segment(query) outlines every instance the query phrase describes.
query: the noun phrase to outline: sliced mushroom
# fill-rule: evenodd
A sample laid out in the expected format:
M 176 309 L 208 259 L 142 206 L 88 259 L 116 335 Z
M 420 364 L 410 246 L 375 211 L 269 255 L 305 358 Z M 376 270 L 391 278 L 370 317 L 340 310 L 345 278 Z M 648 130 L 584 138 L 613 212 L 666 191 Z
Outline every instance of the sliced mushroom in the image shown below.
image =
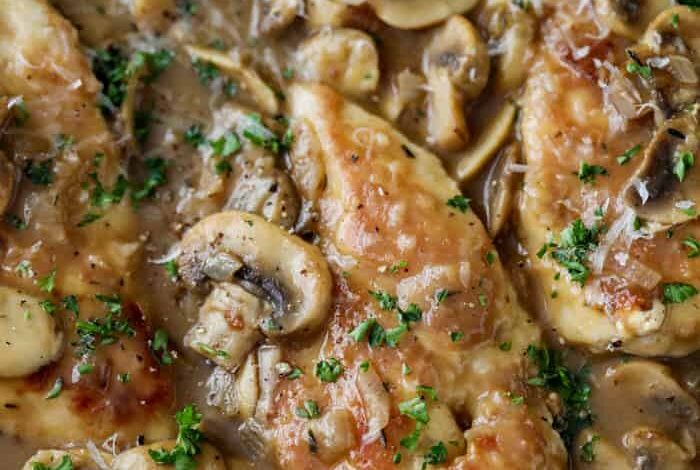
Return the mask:
M 292 23 L 301 9 L 302 5 L 301 0 L 260 0 L 254 3 L 256 9 L 260 9 L 257 13 L 260 18 L 258 27 L 261 34 L 266 35 L 272 35 L 280 33 Z
M 509 218 L 513 205 L 518 178 L 518 174 L 512 170 L 513 165 L 517 165 L 520 158 L 520 147 L 516 144 L 512 144 L 505 148 L 498 159 L 489 172 L 484 188 L 484 201 L 486 216 L 486 226 L 491 237 L 496 237 L 501 231 Z
M 259 325 L 262 320 L 269 317 L 272 311 L 271 305 L 263 300 L 248 292 L 238 285 L 225 282 L 218 282 L 198 312 L 198 321 L 190 330 L 184 338 L 185 344 L 224 368 L 231 371 L 237 370 L 249 352 L 263 336 L 259 329 Z
M 258 372 L 257 377 L 259 394 L 255 409 L 255 418 L 261 422 L 266 422 L 269 414 L 273 408 L 275 397 L 275 389 L 279 379 L 279 375 L 277 366 L 281 361 L 282 357 L 280 347 L 275 345 L 264 345 L 259 348 L 257 352 Z
M 208 389 L 207 404 L 217 408 L 221 414 L 228 418 L 248 419 L 253 417 L 259 396 L 259 390 L 257 364 L 257 354 L 253 352 L 247 355 L 246 361 L 235 374 L 221 367 L 216 367 L 208 379 L 206 384 Z
M 287 174 L 275 167 L 275 158 L 270 156 L 256 158 L 251 169 L 246 168 L 242 174 L 236 179 L 228 200 L 222 210 L 238 210 L 262 215 L 265 219 L 286 229 L 292 228 L 296 222 L 300 209 L 300 202 L 294 185 Z
M 45 365 L 55 360 L 60 356 L 63 345 L 63 335 L 53 317 L 42 310 L 39 304 L 41 300 L 24 294 L 18 290 L 0 285 L 0 377 L 9 378 L 24 377 L 36 371 Z
M 483 167 L 496 155 L 498 151 L 510 137 L 517 113 L 517 109 L 515 105 L 507 101 L 495 116 L 490 120 L 485 128 L 481 130 L 478 136 L 460 156 L 457 164 L 456 171 L 457 176 L 461 182 L 465 182 L 476 176 Z
M 255 215 L 234 211 L 230 211 L 209 216 L 194 226 L 184 235 L 181 245 L 180 263 L 183 279 L 192 285 L 201 284 L 207 277 L 205 270 L 210 260 L 222 257 L 241 261 L 245 266 L 235 272 L 237 278 L 249 288 L 259 290 L 275 307 L 274 313 L 264 320 L 263 332 L 268 336 L 304 335 L 315 331 L 326 319 L 331 300 L 332 279 L 326 261 L 318 249 L 291 235 L 279 227 Z
M 420 29 L 443 21 L 453 15 L 465 14 L 477 4 L 479 0 L 367 0 L 368 4 L 372 7 L 378 17 L 390 26 L 401 29 Z
M 240 59 L 231 56 L 211 48 L 206 48 L 190 45 L 184 47 L 193 59 L 197 59 L 214 64 L 226 74 L 237 81 L 241 89 L 249 93 L 254 102 L 266 113 L 273 115 L 278 113 L 279 109 L 279 104 L 276 96 L 274 92 L 261 78 L 255 70 L 241 63 Z
M 14 166 L 2 151 L 0 151 L 0 216 L 6 211 L 12 201 L 15 187 L 16 171 Z
M 362 401 L 366 422 L 367 430 L 362 439 L 365 444 L 381 438 L 381 432 L 385 428 L 389 421 L 391 409 L 391 398 L 384 385 L 380 377 L 374 369 L 375 368 L 371 368 L 366 371 L 357 373 L 356 378 L 356 386 Z
M 674 2 L 671 0 L 595 0 L 595 6 L 597 14 L 601 17 L 612 31 L 617 34 L 630 39 L 638 39 L 643 33 L 649 23 L 663 10 L 673 6 Z
M 382 103 L 384 115 L 392 121 L 396 121 L 410 104 L 417 102 L 424 93 L 425 84 L 425 80 L 423 76 L 413 72 L 409 69 L 404 69 L 395 77 L 387 91 Z
M 338 0 L 307 0 L 306 5 L 306 20 L 309 25 L 314 28 L 325 26 L 339 27 L 343 26 L 350 17 L 350 6 Z
M 637 87 L 643 100 L 654 103 L 656 108 L 668 117 L 697 103 L 700 97 L 700 12 L 684 7 L 676 7 L 665 10 L 652 21 L 640 42 L 629 50 L 630 60 L 643 64 L 652 72 L 649 77 L 635 73 L 632 78 L 638 83 Z
M 181 468 L 177 465 L 164 465 L 157 463 L 150 456 L 149 451 L 158 451 L 162 449 L 170 452 L 176 444 L 176 440 L 170 440 L 133 448 L 118 455 L 114 458 L 111 470 L 163 470 Z M 208 443 L 201 444 L 201 452 L 195 456 L 195 460 L 197 470 L 226 470 L 226 464 L 224 458 L 218 450 Z
M 497 91 L 504 92 L 517 89 L 523 82 L 527 74 L 527 64 L 531 53 L 529 49 L 533 43 L 535 35 L 535 20 L 529 10 L 523 9 L 510 0 L 490 0 L 485 3 L 478 17 L 479 24 L 488 32 L 489 42 L 489 49 L 496 52 L 495 61 L 495 87 Z
M 356 428 L 353 416 L 349 410 L 334 408 L 323 413 L 320 418 L 312 420 L 308 423 L 307 435 L 307 439 L 316 445 L 319 458 L 326 463 L 330 464 L 336 461 L 340 458 L 356 445 L 355 434 Z
M 657 131 L 645 151 L 642 162 L 624 192 L 626 201 L 636 212 L 639 217 L 648 222 L 656 223 L 659 229 L 695 219 L 699 208 L 695 205 L 700 204 L 700 162 L 694 162 L 700 155 L 700 136 L 698 132 L 698 116 L 700 109 L 696 106 L 693 110 L 673 119 L 666 121 Z
M 635 466 L 632 468 L 641 468 L 645 470 L 682 470 L 696 468 L 691 462 L 694 456 L 690 454 L 677 443 L 659 431 L 641 426 L 626 433 L 621 440 L 628 455 L 628 460 Z
M 473 99 L 479 95 L 488 81 L 490 64 L 487 48 L 476 29 L 465 17 L 453 16 L 437 30 L 426 50 L 423 59 L 423 69 L 428 81 L 429 95 L 429 133 L 432 145 L 443 151 L 454 151 L 463 148 L 467 143 L 469 136 L 463 109 L 464 101 Z
M 358 30 L 346 28 L 335 29 L 331 28 L 323 28 L 319 32 L 302 43 L 296 57 L 298 75 L 303 81 L 320 82 L 330 85 L 342 93 L 354 96 L 362 96 L 375 90 L 379 80 L 379 62 L 378 55 L 373 39 L 367 34 Z
M 140 29 L 151 32 L 163 33 L 172 22 L 176 15 L 176 8 L 174 0 L 130 0 L 130 7 L 131 13 Z
M 38 468 L 63 468 L 75 470 L 103 470 L 106 468 L 111 468 L 112 460 L 112 455 L 99 451 L 91 452 L 86 449 L 77 448 L 68 450 L 40 450 L 29 459 L 22 468 L 22 470 L 35 470 Z M 69 466 L 59 466 L 64 462 L 70 462 Z

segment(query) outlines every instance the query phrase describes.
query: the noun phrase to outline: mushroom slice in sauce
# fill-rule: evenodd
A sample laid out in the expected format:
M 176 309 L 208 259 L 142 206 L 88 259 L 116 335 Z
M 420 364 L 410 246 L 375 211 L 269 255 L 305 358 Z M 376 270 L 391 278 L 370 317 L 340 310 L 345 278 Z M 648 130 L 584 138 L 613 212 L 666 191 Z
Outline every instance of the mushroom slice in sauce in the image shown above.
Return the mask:
M 535 38 L 536 30 L 535 21 L 529 10 L 525 10 L 509 0 L 487 0 L 481 9 L 477 17 L 479 23 L 488 33 L 489 48 L 495 56 L 494 78 L 496 90 L 505 92 L 516 89 L 522 84 L 527 74 L 527 67 L 532 55 L 530 49 Z
M 100 470 L 111 469 L 113 455 L 101 451 L 91 452 L 90 450 L 82 448 L 76 448 L 68 450 L 40 450 L 29 459 L 22 468 L 22 470 L 33 470 L 47 468 L 52 469 L 57 468 L 69 470 Z M 65 462 L 70 462 L 70 466 L 59 466 Z
M 271 114 L 276 114 L 279 110 L 279 104 L 274 92 L 270 86 L 264 82 L 257 72 L 249 66 L 244 65 L 239 58 L 230 55 L 214 49 L 191 45 L 184 46 L 193 59 L 198 59 L 213 64 L 218 67 L 226 74 L 237 80 L 242 90 L 249 93 L 254 102 L 266 113 Z
M 263 332 L 270 337 L 306 334 L 316 330 L 326 318 L 330 304 L 332 281 L 326 262 L 318 249 L 291 235 L 279 227 L 255 215 L 234 211 L 229 211 L 207 217 L 190 229 L 183 238 L 181 245 L 180 263 L 182 276 L 189 284 L 196 286 L 206 279 L 205 267 L 210 260 L 223 256 L 242 261 L 244 267 L 234 272 L 237 278 L 252 288 L 256 288 L 274 304 L 275 312 L 263 321 Z
M 466 13 L 477 4 L 479 0 L 366 0 L 378 17 L 390 26 L 401 29 L 417 29 L 439 23 L 453 15 Z
M 430 139 L 435 147 L 444 151 L 454 151 L 464 148 L 469 138 L 463 107 L 465 100 L 470 100 L 478 96 L 486 85 L 489 76 L 490 64 L 487 48 L 478 31 L 465 17 L 453 16 L 436 31 L 424 54 L 422 67 L 427 78 L 429 93 L 429 115 L 428 124 Z
M 644 152 L 643 160 L 624 192 L 626 202 L 634 209 L 639 217 L 649 222 L 654 222 L 661 228 L 689 221 L 695 219 L 700 201 L 700 171 L 694 160 L 700 156 L 700 137 L 698 133 L 698 106 L 691 111 L 668 121 L 658 129 Z
M 510 137 L 517 113 L 517 107 L 509 102 L 505 102 L 498 112 L 489 122 L 486 128 L 482 129 L 477 138 L 470 143 L 469 147 L 462 152 L 459 156 L 459 160 L 456 167 L 456 173 L 460 181 L 465 182 L 476 176 L 481 169 L 496 155 L 498 151 Z
M 518 174 L 514 170 L 514 166 L 519 164 L 520 149 L 518 144 L 511 144 L 504 149 L 489 171 L 484 188 L 484 198 L 486 214 L 486 226 L 491 237 L 496 237 L 501 231 L 510 217 L 514 201 Z
M 296 61 L 299 65 L 298 72 L 301 79 L 312 82 L 321 82 L 334 87 L 343 93 L 353 96 L 361 96 L 376 89 L 379 79 L 379 60 L 377 50 L 373 40 L 368 34 L 358 30 L 346 28 L 337 29 L 323 28 L 316 34 L 302 43 L 296 57 Z
M 612 31 L 617 34 L 630 39 L 637 39 L 643 34 L 646 27 L 656 16 L 660 12 L 672 6 L 674 2 L 670 0 L 595 0 L 595 7 L 598 14 Z
M 4 286 L 0 286 L 0 352 L 0 378 L 13 378 L 27 376 L 53 361 L 59 357 L 63 348 L 63 333 L 59 328 L 53 316 L 47 314 L 40 306 L 41 299 L 26 295 L 18 290 Z
M 149 451 L 172 450 L 176 444 L 175 440 L 158 442 L 144 446 L 135 447 L 116 456 L 113 461 L 111 468 L 113 470 L 158 470 L 164 468 L 161 464 L 156 463 L 149 453 Z M 201 447 L 201 452 L 196 455 L 196 470 L 226 470 L 226 464 L 224 459 L 220 452 L 210 444 L 204 443 Z M 175 468 L 179 468 L 176 463 Z
M 652 470 L 672 469 L 676 470 L 691 469 L 695 467 L 691 462 L 694 455 L 685 450 L 678 444 L 656 430 L 645 427 L 639 427 L 626 433 L 622 439 L 624 447 L 627 452 L 629 461 L 634 463 L 634 468 L 641 468 Z

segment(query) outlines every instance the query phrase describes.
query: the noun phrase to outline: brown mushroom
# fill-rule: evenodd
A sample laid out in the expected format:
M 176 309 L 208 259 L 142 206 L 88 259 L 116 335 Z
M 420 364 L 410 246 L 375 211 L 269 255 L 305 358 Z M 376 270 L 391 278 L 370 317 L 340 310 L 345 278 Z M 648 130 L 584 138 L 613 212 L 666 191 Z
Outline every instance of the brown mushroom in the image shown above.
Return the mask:
M 429 95 L 429 132 L 431 144 L 442 151 L 454 151 L 463 148 L 467 143 L 469 136 L 463 109 L 465 100 L 470 100 L 478 96 L 484 88 L 488 80 L 490 64 L 487 48 L 475 27 L 465 17 L 453 16 L 436 31 L 425 52 L 423 59 L 423 69 L 428 81 Z
M 617 34 L 630 39 L 637 39 L 643 34 L 646 27 L 660 12 L 674 4 L 673 0 L 595 0 L 595 7 L 598 14 L 612 31 Z
M 694 162 L 700 155 L 700 136 L 698 132 L 698 116 L 700 109 L 697 105 L 693 109 L 676 118 L 669 120 L 659 128 L 644 152 L 643 160 L 624 191 L 625 200 L 644 221 L 655 223 L 658 229 L 696 219 L 700 197 L 700 162 Z
M 511 144 L 505 148 L 489 172 L 484 188 L 484 200 L 487 230 L 492 237 L 496 237 L 502 230 L 509 218 L 512 210 L 518 178 L 518 174 L 512 170 L 513 165 L 518 165 L 520 150 L 518 144 Z
M 628 460 L 637 468 L 642 468 L 646 470 L 682 470 L 696 468 L 692 463 L 693 455 L 658 430 L 652 429 L 644 426 L 640 426 L 626 433 L 622 439 L 623 445 L 628 455 Z
M 390 26 L 401 29 L 417 29 L 439 23 L 453 15 L 460 15 L 469 11 L 477 4 L 479 0 L 367 0 L 367 3 L 371 6 L 378 17 Z

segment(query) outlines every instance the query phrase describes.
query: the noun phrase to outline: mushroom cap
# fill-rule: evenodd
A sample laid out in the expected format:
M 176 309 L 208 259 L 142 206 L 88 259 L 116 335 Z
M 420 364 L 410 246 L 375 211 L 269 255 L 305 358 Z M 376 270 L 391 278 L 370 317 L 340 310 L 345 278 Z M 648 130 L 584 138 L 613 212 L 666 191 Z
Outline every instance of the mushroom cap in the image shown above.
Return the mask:
M 479 95 L 486 85 L 489 77 L 490 61 L 486 44 L 470 21 L 461 16 L 452 16 L 436 32 L 426 49 L 423 59 L 423 66 L 424 72 L 430 79 L 431 75 L 445 73 L 454 87 L 461 92 L 463 97 L 468 100 L 474 98 Z
M 700 162 L 694 162 L 695 158 L 700 157 L 700 137 L 698 133 L 698 108 L 692 111 L 685 113 L 678 117 L 667 121 L 657 131 L 644 153 L 643 160 L 624 191 L 625 200 L 635 211 L 639 217 L 649 222 L 656 222 L 661 228 L 689 221 L 698 217 L 696 204 L 700 203 Z
M 595 0 L 595 6 L 598 13 L 603 19 L 607 25 L 614 33 L 630 39 L 636 39 L 640 37 L 649 23 L 662 11 L 668 8 L 675 3 L 671 0 Z
M 367 0 L 369 4 L 381 20 L 393 27 L 401 29 L 418 29 L 439 23 L 452 15 L 465 13 L 472 9 L 478 2 L 478 0 Z
M 5 378 L 23 377 L 29 375 L 58 358 L 63 348 L 63 334 L 56 323 L 53 316 L 46 314 L 39 306 L 39 299 L 25 295 L 20 291 L 4 286 L 0 286 L 0 345 L 0 377 Z
M 237 278 L 246 282 L 246 286 L 255 287 L 275 305 L 275 313 L 268 319 L 265 333 L 269 336 L 280 336 L 309 333 L 317 329 L 326 319 L 331 302 L 332 278 L 325 259 L 317 248 L 290 234 L 281 228 L 256 215 L 235 211 L 228 211 L 208 216 L 194 226 L 185 234 L 181 243 L 180 271 L 185 281 L 196 286 L 207 278 L 205 268 L 209 259 L 223 255 L 239 260 L 246 266 L 236 271 Z

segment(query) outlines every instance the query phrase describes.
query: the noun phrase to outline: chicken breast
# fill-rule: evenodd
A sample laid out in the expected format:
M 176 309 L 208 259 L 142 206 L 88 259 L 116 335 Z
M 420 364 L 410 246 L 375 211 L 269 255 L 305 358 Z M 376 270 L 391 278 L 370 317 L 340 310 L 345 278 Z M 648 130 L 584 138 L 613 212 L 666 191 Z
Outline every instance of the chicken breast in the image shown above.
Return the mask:
M 12 161 L 23 169 L 23 179 L 9 212 L 23 215 L 28 226 L 20 231 L 4 223 L 0 228 L 0 240 L 3 250 L 0 267 L 4 314 L 2 337 L 15 342 L 7 348 L 18 360 L 0 376 L 0 432 L 43 445 L 64 445 L 68 442 L 99 441 L 119 431 L 119 445 L 143 436 L 148 440 L 171 437 L 172 425 L 168 410 L 172 400 L 171 380 L 148 347 L 152 332 L 137 299 L 133 271 L 139 247 L 132 209 L 118 189 L 121 165 L 119 152 L 97 105 L 100 87 L 79 47 L 76 30 L 43 0 L 1 0 L 0 5 L 0 82 L 7 96 L 21 99 L 27 112 L 21 122 L 15 122 L 3 141 L 3 150 Z M 40 328 L 34 340 L 29 329 L 32 324 Z
M 664 11 L 649 26 L 643 38 L 635 44 L 601 33 L 593 10 L 578 11 L 563 4 L 545 33 L 544 52 L 529 79 L 524 99 L 521 130 L 527 166 L 519 213 L 519 231 L 529 255 L 536 284 L 543 289 L 544 311 L 554 330 L 570 343 L 583 345 L 595 352 L 618 350 L 646 356 L 682 356 L 700 348 L 700 321 L 699 310 L 700 262 L 695 248 L 700 231 L 695 210 L 698 168 L 691 163 L 698 150 L 698 83 L 696 78 L 675 75 L 673 65 L 664 68 L 652 58 L 697 64 L 699 13 L 684 7 Z M 679 18 L 679 26 L 672 27 L 673 18 Z M 575 43 L 567 40 L 577 34 Z
M 416 468 L 426 462 L 447 463 L 456 468 L 564 468 L 566 452 L 538 395 L 526 388 L 527 363 L 522 354 L 528 345 L 540 341 L 539 332 L 519 305 L 485 231 L 435 156 L 412 144 L 385 121 L 362 110 L 324 85 L 294 86 L 290 95 L 293 118 L 300 128 L 294 139 L 316 138 L 327 183 L 319 199 L 321 246 L 337 281 L 331 318 L 321 341 L 285 352 L 285 358 L 304 372 L 300 378 L 279 380 L 274 407 L 261 417 L 273 434 L 281 465 L 297 468 L 333 468 Z M 306 400 L 314 400 L 318 409 L 304 410 Z M 509 399 L 515 395 L 528 395 L 525 401 Z

